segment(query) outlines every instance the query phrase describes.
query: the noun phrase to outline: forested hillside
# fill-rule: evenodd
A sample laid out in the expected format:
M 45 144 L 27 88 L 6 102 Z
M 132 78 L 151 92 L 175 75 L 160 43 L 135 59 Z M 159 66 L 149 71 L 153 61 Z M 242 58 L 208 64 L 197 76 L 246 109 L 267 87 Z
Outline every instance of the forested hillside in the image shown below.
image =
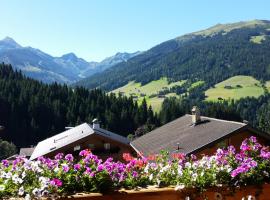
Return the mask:
M 13 71 L 10 65 L 0 64 L 0 124 L 6 127 L 3 133 L 1 132 L 0 138 L 13 142 L 16 146 L 21 147 L 32 145 L 36 145 L 37 142 L 60 132 L 64 131 L 66 126 L 73 126 L 85 122 L 91 123 L 94 118 L 98 118 L 103 127 L 116 132 L 125 136 L 135 131 L 139 126 L 146 125 L 150 129 L 159 124 L 157 118 L 153 113 L 150 107 L 148 108 L 145 101 L 139 106 L 131 98 L 123 97 L 117 97 L 113 94 L 107 96 L 102 90 L 95 90 L 89 91 L 83 88 L 70 88 L 65 85 L 53 84 L 47 85 L 24 76 L 19 72 Z
M 226 79 L 236 75 L 250 75 L 257 79 L 266 81 L 270 79 L 270 21 L 254 20 L 256 21 L 243 22 L 231 24 L 219 25 L 215 26 L 204 31 L 188 34 L 160 44 L 145 52 L 135 57 L 124 63 L 121 63 L 105 71 L 78 82 L 78 85 L 82 85 L 91 88 L 99 87 L 109 91 L 115 89 L 124 85 L 131 81 L 142 83 L 143 85 L 153 80 L 157 80 L 162 77 L 166 77 L 171 81 L 176 81 L 187 80 L 194 82 L 200 80 L 205 82 L 204 90 Z

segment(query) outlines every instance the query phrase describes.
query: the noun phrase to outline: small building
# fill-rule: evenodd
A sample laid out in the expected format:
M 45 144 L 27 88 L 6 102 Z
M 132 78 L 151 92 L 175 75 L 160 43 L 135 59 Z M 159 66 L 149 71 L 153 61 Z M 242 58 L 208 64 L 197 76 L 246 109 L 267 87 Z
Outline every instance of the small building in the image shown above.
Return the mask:
M 113 157 L 114 159 L 121 160 L 123 153 L 131 153 L 135 151 L 132 148 L 128 139 L 115 133 L 108 131 L 104 129 L 100 128 L 99 123 L 95 120 L 92 125 L 85 123 L 65 131 L 61 133 L 49 138 L 39 142 L 29 160 L 33 160 L 41 156 L 54 157 L 58 153 L 62 153 L 66 154 L 71 153 L 74 155 L 78 154 L 81 150 L 86 149 L 90 149 L 94 154 L 99 156 L 100 158 L 105 159 L 109 157 Z
M 245 123 L 236 122 L 217 119 L 208 117 L 200 116 L 200 110 L 195 106 L 192 110 L 192 115 L 187 114 L 177 119 L 138 138 L 131 142 L 131 146 L 138 152 L 145 154 L 143 155 L 158 154 L 162 150 L 166 150 L 171 153 L 182 152 L 180 153 L 200 155 L 202 154 L 209 155 L 213 154 L 218 148 L 223 148 L 232 145 L 238 149 L 244 139 L 251 136 L 257 136 L 259 142 L 266 145 L 270 145 L 270 136 L 255 129 Z

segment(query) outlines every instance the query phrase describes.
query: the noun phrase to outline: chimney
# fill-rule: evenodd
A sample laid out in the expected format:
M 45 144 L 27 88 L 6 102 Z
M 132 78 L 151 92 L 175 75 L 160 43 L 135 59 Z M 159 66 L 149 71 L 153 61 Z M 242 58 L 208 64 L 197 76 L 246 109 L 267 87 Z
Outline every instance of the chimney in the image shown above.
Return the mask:
M 200 115 L 200 111 L 198 107 L 197 106 L 193 106 L 192 111 L 191 109 L 192 117 L 192 125 L 196 125 L 197 124 L 201 121 Z
M 100 126 L 99 122 L 97 118 L 96 118 L 92 121 L 93 125 L 93 129 L 99 129 L 100 127 Z
M 65 127 L 65 130 L 68 130 L 73 128 L 75 127 Z

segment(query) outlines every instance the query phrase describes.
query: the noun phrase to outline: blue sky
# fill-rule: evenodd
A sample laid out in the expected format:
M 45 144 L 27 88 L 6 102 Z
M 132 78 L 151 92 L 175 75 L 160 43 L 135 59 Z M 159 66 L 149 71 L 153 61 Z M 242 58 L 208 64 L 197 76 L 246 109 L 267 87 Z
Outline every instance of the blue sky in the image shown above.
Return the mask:
M 9 36 L 14 39 L 23 46 L 31 46 L 42 50 L 54 56 L 59 56 L 69 52 L 73 52 L 78 56 L 90 61 L 94 60 L 99 61 L 118 52 L 133 52 L 139 50 L 146 50 L 162 42 L 184 34 L 200 30 L 219 23 L 225 23 L 256 19 L 266 19 L 270 20 L 270 0 L 0 0 L 0 31 L 0 39 Z

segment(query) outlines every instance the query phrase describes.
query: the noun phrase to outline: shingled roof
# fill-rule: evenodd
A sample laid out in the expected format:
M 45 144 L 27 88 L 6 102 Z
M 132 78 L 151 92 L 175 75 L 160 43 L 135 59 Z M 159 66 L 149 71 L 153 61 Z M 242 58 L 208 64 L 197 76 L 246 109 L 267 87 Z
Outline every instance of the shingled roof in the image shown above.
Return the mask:
M 179 145 L 179 151 L 188 154 L 192 153 L 197 150 L 222 138 L 234 132 L 244 128 L 248 126 L 247 124 L 238 122 L 222 120 L 202 116 L 200 124 L 194 125 L 192 124 L 191 115 L 185 115 L 177 119 L 138 138 L 134 140 L 131 144 L 136 151 L 141 152 L 145 155 L 154 154 L 158 153 L 162 150 L 167 150 L 170 152 L 176 152 Z

